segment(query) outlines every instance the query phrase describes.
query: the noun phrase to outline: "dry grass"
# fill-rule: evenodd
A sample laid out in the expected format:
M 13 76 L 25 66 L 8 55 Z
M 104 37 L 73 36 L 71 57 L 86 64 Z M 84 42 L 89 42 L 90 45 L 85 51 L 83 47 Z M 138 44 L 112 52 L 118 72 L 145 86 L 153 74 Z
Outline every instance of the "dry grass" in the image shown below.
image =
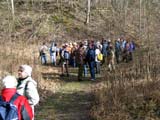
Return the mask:
M 17 78 L 17 70 L 20 64 L 27 64 L 31 66 L 32 66 L 33 70 L 33 75 L 32 73 L 33 78 L 37 81 L 38 85 L 38 88 L 40 92 L 40 96 L 42 96 L 42 98 L 41 100 L 45 100 L 43 98 L 46 98 L 47 95 L 52 95 L 50 94 L 45 94 L 48 93 L 55 93 L 56 89 L 59 87 L 60 83 L 55 81 L 55 79 L 51 81 L 50 79 L 47 83 L 46 80 L 45 78 L 44 78 L 42 73 L 48 72 L 52 73 L 52 72 L 56 73 L 57 72 L 58 74 L 58 70 L 54 70 L 54 68 L 50 66 L 45 67 L 40 64 L 39 54 L 38 49 L 39 51 L 39 45 L 35 44 L 30 44 L 21 42 L 17 43 L 13 43 L 6 43 L 0 46 L 1 51 L 0 52 L 0 57 L 1 61 L 0 68 L 0 74 L 1 78 L 6 75 L 11 74 L 16 76 Z
M 148 53 L 141 49 L 135 53 L 135 58 L 133 63 L 122 64 L 118 66 L 117 70 L 113 73 L 106 73 L 105 81 L 99 87 L 98 85 L 94 92 L 96 94 L 95 99 L 94 106 L 92 110 L 91 115 L 97 120 L 156 120 L 160 119 L 160 92 L 159 94 L 160 88 L 159 89 L 160 83 L 159 75 L 160 77 L 159 66 L 160 68 L 159 58 L 160 58 L 157 52 L 156 51 L 158 50 L 152 51 L 148 57 Z

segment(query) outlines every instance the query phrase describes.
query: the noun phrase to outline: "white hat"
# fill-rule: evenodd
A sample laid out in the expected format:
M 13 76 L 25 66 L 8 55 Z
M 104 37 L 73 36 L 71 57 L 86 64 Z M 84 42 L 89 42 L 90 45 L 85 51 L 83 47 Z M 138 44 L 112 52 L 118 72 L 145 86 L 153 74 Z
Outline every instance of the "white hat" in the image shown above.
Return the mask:
M 70 44 L 66 43 L 65 42 L 65 46 L 68 46 Z
M 84 41 L 84 45 L 88 46 L 86 45 L 88 45 L 88 41 Z
M 100 41 L 96 41 L 98 42 L 95 44 L 100 45 Z
M 22 65 L 20 66 L 23 70 L 23 72 L 24 72 L 29 76 L 31 76 L 32 72 L 32 68 L 28 65 Z
M 78 44 L 75 42 L 72 44 L 75 46 Z
M 6 76 L 5 79 L 4 77 L 2 81 L 3 87 L 8 88 L 16 88 L 17 84 L 17 81 L 15 77 L 10 75 Z

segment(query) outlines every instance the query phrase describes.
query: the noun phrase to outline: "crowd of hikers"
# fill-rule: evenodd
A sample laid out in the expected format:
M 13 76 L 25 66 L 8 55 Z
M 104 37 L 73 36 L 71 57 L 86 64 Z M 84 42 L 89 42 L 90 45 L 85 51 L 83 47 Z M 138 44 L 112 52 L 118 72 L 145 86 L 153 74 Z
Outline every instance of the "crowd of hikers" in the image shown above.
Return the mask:
M 50 46 L 47 46 L 45 41 L 39 50 L 40 54 L 41 62 L 44 65 L 48 64 L 47 53 L 49 53 L 50 57 L 51 64 L 54 66 L 61 66 L 61 77 L 67 76 L 68 77 L 70 76 L 69 67 L 74 67 L 72 68 L 78 67 L 78 81 L 82 81 L 83 77 L 87 77 L 88 69 L 89 69 L 92 82 L 96 80 L 95 75 L 100 74 L 101 68 L 104 65 L 110 71 L 115 71 L 115 60 L 117 64 L 124 62 L 128 62 L 133 60 L 133 52 L 135 49 L 135 43 L 132 41 L 128 41 L 123 38 L 119 38 L 113 42 L 109 39 L 102 38 L 102 41 L 88 40 L 82 41 L 80 42 L 66 43 L 59 46 L 53 41 Z M 7 76 L 2 79 L 2 86 L 3 88 L 1 92 L 0 101 L 0 120 L 34 120 L 34 107 L 38 104 L 39 100 L 39 95 L 37 89 L 37 84 L 35 80 L 33 80 L 31 76 L 32 72 L 32 68 L 28 65 L 25 64 L 18 67 L 18 79 L 14 76 L 10 75 Z
M 65 76 L 65 74 L 68 78 L 70 74 L 68 67 L 69 69 L 69 66 L 74 67 L 78 67 L 78 80 L 81 81 L 82 77 L 86 77 L 88 72 L 88 67 L 90 72 L 92 82 L 93 81 L 95 81 L 95 74 L 100 74 L 101 66 L 105 64 L 106 66 L 107 64 L 107 68 L 110 72 L 115 70 L 115 60 L 118 65 L 121 62 L 128 62 L 133 60 L 133 54 L 132 54 L 135 49 L 135 45 L 134 41 L 130 40 L 126 40 L 122 37 L 123 38 L 119 38 L 113 42 L 109 39 L 106 39 L 102 38 L 101 41 L 91 40 L 86 40 L 79 42 L 64 43 L 64 44 L 58 46 L 56 42 L 52 41 L 51 45 L 47 46 L 45 42 L 43 44 L 40 48 L 39 50 L 40 54 L 41 62 L 44 65 L 48 64 L 49 60 L 47 56 L 49 52 L 51 64 L 55 66 L 59 65 L 60 67 L 61 65 L 61 75 L 59 76 Z

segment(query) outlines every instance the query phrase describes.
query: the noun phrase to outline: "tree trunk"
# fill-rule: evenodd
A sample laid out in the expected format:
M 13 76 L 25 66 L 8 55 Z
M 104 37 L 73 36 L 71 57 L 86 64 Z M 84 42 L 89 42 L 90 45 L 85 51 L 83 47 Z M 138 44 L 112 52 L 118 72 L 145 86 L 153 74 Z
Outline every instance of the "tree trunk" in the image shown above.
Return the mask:
M 143 41 L 141 37 L 141 22 L 142 24 L 141 20 L 142 22 L 141 17 L 142 13 L 141 15 L 142 7 L 142 2 L 143 1 L 139 0 L 139 8 L 140 6 L 139 11 L 139 40 L 141 40 L 141 44 L 143 45 Z
M 14 0 L 11 0 L 12 13 L 13 20 L 13 22 L 15 17 L 14 6 Z
M 86 24 L 89 24 L 90 20 L 90 12 L 91 0 L 88 0 L 87 5 L 87 11 Z
M 127 19 L 127 15 L 128 5 L 128 1 L 124 1 L 124 30 L 127 24 L 127 20 L 125 19 Z

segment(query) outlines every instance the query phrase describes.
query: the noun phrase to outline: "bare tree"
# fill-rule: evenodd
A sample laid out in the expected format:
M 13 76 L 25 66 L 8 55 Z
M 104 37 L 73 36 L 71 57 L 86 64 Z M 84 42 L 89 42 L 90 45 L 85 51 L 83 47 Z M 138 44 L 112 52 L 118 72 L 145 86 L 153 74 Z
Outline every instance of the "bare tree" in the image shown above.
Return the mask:
M 87 3 L 87 12 L 86 16 L 87 14 L 86 19 L 86 24 L 89 24 L 90 20 L 90 10 L 91 4 L 91 0 L 88 0 Z
M 13 21 L 15 19 L 15 15 L 14 6 L 14 0 L 11 0 L 11 4 L 12 12 Z
M 139 0 L 139 41 L 140 39 L 143 43 L 143 40 L 141 40 L 141 29 L 142 19 L 141 20 L 142 13 L 142 0 Z

